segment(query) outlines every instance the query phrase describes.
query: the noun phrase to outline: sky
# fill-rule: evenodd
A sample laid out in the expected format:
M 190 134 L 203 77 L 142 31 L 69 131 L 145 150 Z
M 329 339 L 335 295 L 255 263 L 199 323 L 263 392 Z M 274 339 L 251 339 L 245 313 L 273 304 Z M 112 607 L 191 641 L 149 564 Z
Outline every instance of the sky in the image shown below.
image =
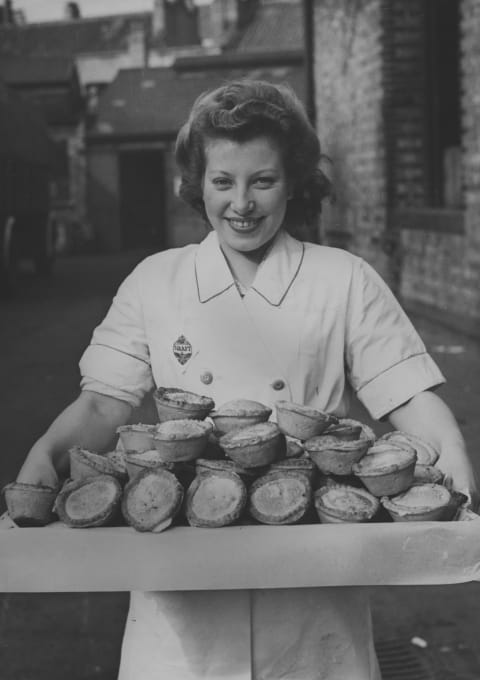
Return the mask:
M 154 0 L 77 0 L 81 12 L 81 16 L 86 17 L 101 16 L 111 14 L 116 14 L 149 10 L 153 8 Z M 65 0 L 13 0 L 13 7 L 23 11 L 29 23 L 60 20 L 64 18 L 64 14 Z

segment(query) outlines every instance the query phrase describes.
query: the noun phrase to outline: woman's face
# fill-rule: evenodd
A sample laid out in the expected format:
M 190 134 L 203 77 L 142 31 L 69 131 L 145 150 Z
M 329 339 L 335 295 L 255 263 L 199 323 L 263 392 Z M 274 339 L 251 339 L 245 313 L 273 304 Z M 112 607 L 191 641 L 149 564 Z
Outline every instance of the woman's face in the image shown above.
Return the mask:
M 289 190 L 286 174 L 279 146 L 268 137 L 263 136 L 239 143 L 225 138 L 209 140 L 205 148 L 206 164 L 203 185 L 203 199 L 208 220 L 217 233 L 220 244 L 227 255 L 232 251 L 243 253 L 252 253 L 260 249 L 272 239 L 282 226 L 285 215 Z

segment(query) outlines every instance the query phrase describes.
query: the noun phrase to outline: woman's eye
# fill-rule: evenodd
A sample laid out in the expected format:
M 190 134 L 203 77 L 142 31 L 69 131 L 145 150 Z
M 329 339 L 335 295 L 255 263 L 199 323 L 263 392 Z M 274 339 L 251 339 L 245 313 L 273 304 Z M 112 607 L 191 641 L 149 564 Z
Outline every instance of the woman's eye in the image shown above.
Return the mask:
M 231 185 L 231 181 L 227 178 L 213 178 L 212 183 L 215 187 L 220 188 L 227 188 Z
M 276 180 L 272 177 L 260 177 L 256 179 L 256 184 L 261 187 L 269 187 L 273 185 L 275 181 Z

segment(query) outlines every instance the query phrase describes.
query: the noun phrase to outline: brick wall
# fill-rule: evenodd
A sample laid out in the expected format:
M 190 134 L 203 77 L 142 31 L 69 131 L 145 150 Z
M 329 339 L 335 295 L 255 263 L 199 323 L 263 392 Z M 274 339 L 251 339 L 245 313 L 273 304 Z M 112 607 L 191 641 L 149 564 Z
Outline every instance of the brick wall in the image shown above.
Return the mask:
M 421 228 L 422 211 L 418 211 L 415 229 L 408 228 L 408 211 L 398 219 L 397 226 L 401 231 L 402 259 L 400 293 L 407 307 L 420 309 L 468 332 L 480 333 L 480 75 L 480 54 L 478 50 L 480 39 L 480 0 L 461 0 L 461 49 L 462 162 L 465 204 L 456 223 L 463 225 L 461 229 L 441 229 L 441 210 L 436 220 L 427 219 L 428 214 L 423 217 L 425 228 Z M 412 129 L 396 129 L 397 145 L 415 142 L 415 150 L 409 149 L 410 163 L 406 162 L 402 153 L 398 151 L 394 166 L 397 183 L 395 202 L 396 207 L 425 208 L 428 213 L 428 198 L 425 187 L 429 180 L 422 158 L 425 150 L 425 133 L 422 127 L 422 82 L 424 87 L 426 76 L 421 64 L 422 37 L 420 33 L 416 38 L 417 45 L 412 45 L 409 58 L 411 74 L 409 80 L 412 96 L 403 110 L 403 122 L 411 113 Z M 396 34 L 407 32 L 407 28 L 399 23 Z M 397 0 L 395 4 L 404 8 L 408 3 Z M 411 189 L 417 176 L 419 181 L 416 190 Z M 413 172 L 410 183 L 406 170 Z M 420 123 L 416 131 L 413 121 Z M 415 31 L 410 30 L 410 36 L 416 36 Z M 415 63 L 417 63 L 417 74 L 415 78 Z
M 430 147 L 427 111 L 431 76 L 426 55 L 424 2 L 416 0 L 314 0 L 314 73 L 318 131 L 325 151 L 333 159 L 333 177 L 338 193 L 337 206 L 326 211 L 322 223 L 327 242 L 329 229 L 347 230 L 351 235 L 349 248 L 371 262 L 408 306 L 429 313 L 469 332 L 480 333 L 480 50 L 480 0 L 461 0 L 462 169 L 464 181 L 464 208 L 451 210 L 432 206 L 432 166 L 429 162 Z
M 325 211 L 322 220 L 323 240 L 329 242 L 329 231 L 349 232 L 350 236 L 349 248 L 363 256 L 377 267 L 384 277 L 388 279 L 388 261 L 381 248 L 386 219 L 386 195 L 385 151 L 383 121 L 382 20 L 380 0 L 317 0 L 314 4 L 314 71 L 317 126 L 324 152 L 333 160 L 332 175 L 337 195 L 336 205 Z
M 477 321 L 476 327 L 480 328 L 480 51 L 478 47 L 480 43 L 480 0 L 463 0 L 462 14 L 463 50 L 462 66 L 463 70 L 463 120 L 464 134 L 463 138 L 464 154 L 465 210 L 466 268 L 464 276 L 465 280 L 465 299 L 471 301 L 470 315 Z

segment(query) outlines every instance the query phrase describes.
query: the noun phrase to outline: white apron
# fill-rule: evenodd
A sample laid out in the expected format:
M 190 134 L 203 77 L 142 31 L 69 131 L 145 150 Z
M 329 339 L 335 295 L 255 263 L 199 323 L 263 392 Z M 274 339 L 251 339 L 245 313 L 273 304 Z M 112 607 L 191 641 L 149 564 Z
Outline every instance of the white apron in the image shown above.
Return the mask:
M 363 589 L 339 587 L 253 591 L 133 592 L 123 644 L 119 680 L 196 680 L 202 678 L 231 680 L 379 680 L 379 674 L 374 650 L 367 592 Z M 202 271 L 202 262 L 198 263 L 197 288 L 186 285 L 176 304 L 179 316 L 172 321 L 161 314 L 152 314 L 152 323 L 159 326 L 148 329 L 150 337 L 157 336 L 163 350 L 151 356 L 153 373 L 162 376 L 162 385 L 179 387 L 212 396 L 218 405 L 230 399 L 243 397 L 253 399 L 274 407 L 275 400 L 299 398 L 292 361 L 296 362 L 298 374 L 305 373 L 305 354 L 299 346 L 302 333 L 278 317 L 278 308 L 251 289 L 242 301 L 226 268 L 221 273 L 229 287 L 219 294 L 223 284 L 218 272 Z M 172 343 L 182 335 L 191 344 L 193 354 L 183 366 L 172 353 Z M 300 263 L 301 252 L 296 251 L 297 262 L 290 262 L 289 282 Z M 294 325 L 300 319 L 290 316 Z

